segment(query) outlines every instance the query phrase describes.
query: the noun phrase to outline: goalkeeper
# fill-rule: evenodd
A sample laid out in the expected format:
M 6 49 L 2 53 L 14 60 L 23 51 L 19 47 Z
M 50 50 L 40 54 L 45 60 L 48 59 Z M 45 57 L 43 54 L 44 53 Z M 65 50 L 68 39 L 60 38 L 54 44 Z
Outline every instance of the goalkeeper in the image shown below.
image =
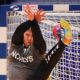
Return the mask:
M 39 22 L 43 20 L 44 12 L 41 10 L 37 11 L 36 14 L 32 12 L 29 8 L 29 7 L 28 5 L 25 11 L 29 20 L 23 23 L 19 26 L 16 29 L 12 37 L 11 46 L 10 52 L 8 56 L 8 76 L 9 80 L 46 80 L 49 76 L 52 70 L 56 64 L 59 60 L 64 50 L 65 46 L 67 46 L 71 41 L 72 37 L 71 30 L 68 23 L 66 21 L 62 20 L 60 22 L 61 28 L 63 28 L 65 32 L 64 38 L 63 40 L 59 39 L 58 43 L 46 54 L 48 55 L 45 55 L 46 48 L 46 44 L 41 33 L 38 23 Z

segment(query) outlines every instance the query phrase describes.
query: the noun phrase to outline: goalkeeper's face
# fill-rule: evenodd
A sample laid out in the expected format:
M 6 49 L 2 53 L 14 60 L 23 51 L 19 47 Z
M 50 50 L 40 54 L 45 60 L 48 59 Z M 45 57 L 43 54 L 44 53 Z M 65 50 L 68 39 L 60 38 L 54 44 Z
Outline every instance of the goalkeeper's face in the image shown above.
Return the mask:
M 23 35 L 24 37 L 23 42 L 24 40 L 24 46 L 27 47 L 33 43 L 33 37 L 31 28 L 30 28 L 26 31 L 25 31 Z

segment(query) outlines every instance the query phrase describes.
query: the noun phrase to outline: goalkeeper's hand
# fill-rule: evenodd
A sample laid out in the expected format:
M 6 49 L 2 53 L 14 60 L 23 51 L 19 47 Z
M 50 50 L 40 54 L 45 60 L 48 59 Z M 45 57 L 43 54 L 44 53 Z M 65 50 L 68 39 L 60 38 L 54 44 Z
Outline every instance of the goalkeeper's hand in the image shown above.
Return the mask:
M 45 19 L 44 18 L 45 12 L 43 10 L 37 10 L 37 11 L 34 15 L 35 19 L 39 22 L 40 22 Z
M 42 10 L 38 10 L 35 12 L 31 11 L 30 6 L 28 5 L 26 5 L 24 9 L 24 12 L 27 14 L 25 14 L 28 19 L 28 20 L 33 21 L 34 19 L 38 22 L 40 22 L 44 19 L 44 15 L 46 13 Z
M 29 6 L 30 5 L 26 5 L 24 9 L 25 14 L 28 19 L 28 20 L 33 21 L 34 19 L 34 14 L 31 10 Z

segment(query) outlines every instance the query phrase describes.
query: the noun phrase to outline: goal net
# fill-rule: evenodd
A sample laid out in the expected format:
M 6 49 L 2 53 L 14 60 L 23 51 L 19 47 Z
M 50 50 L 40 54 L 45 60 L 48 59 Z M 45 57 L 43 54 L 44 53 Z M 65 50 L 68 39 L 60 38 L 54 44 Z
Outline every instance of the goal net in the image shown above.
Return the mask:
M 61 18 L 62 18 L 66 20 L 70 23 L 72 31 L 73 38 L 71 43 L 66 47 L 61 58 L 53 70 L 52 69 L 51 76 L 51 80 L 80 80 L 80 37 L 79 39 L 80 31 L 80 13 L 74 13 L 70 12 L 66 13 L 58 13 L 60 12 L 56 13 L 48 12 L 47 13 L 45 16 L 46 20 L 48 20 L 53 21 L 54 24 L 52 25 L 54 25 L 57 21 L 58 24 Z M 12 43 L 10 43 L 12 35 L 15 30 L 17 26 L 26 20 L 25 15 L 24 17 L 21 13 L 20 15 L 21 12 L 17 11 L 11 11 L 7 12 L 7 18 L 8 34 L 8 52 L 10 48 L 10 44 Z M 40 26 L 40 30 L 41 28 L 42 33 L 47 45 L 47 51 L 45 52 L 48 52 L 52 47 L 53 46 L 55 45 L 57 41 L 55 39 L 52 35 L 52 27 L 54 27 L 50 25 L 52 24 L 48 21 L 46 22 L 48 23 L 43 23 L 39 24 Z M 62 34 L 63 36 L 63 33 Z

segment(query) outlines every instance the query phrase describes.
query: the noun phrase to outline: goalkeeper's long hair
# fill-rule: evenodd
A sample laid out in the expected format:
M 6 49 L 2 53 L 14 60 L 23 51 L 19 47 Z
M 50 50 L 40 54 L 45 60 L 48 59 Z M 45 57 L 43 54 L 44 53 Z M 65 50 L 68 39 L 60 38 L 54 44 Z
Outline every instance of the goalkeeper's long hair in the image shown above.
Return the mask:
M 16 45 L 24 44 L 23 43 L 23 35 L 25 31 L 29 29 L 32 25 L 31 26 L 31 21 L 29 20 L 25 22 L 24 22 L 18 26 L 13 34 L 11 42 L 12 43 Z

